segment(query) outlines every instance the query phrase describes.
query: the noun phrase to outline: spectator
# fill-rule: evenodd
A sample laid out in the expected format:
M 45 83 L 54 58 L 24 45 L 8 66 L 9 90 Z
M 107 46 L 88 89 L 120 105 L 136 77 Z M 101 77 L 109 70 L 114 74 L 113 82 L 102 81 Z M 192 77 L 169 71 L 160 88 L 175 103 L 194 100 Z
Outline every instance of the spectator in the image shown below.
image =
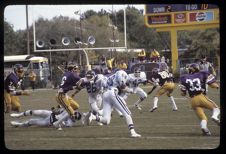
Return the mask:
M 215 77 L 216 75 L 216 73 L 213 66 L 210 62 L 207 61 L 207 58 L 204 54 L 203 56 L 202 54 L 201 59 L 199 63 L 200 71 L 206 71 L 214 75 Z
M 30 85 L 32 88 L 34 92 L 36 79 L 37 76 L 33 70 L 31 70 L 28 76 L 30 81 Z
M 102 56 L 100 60 L 100 63 L 99 63 L 101 70 L 102 73 L 107 67 L 106 57 Z
M 152 63 L 153 62 L 158 62 L 160 58 L 160 56 L 159 52 L 155 49 L 151 52 L 150 58 Z
M 144 62 L 145 61 L 146 53 L 144 49 L 142 49 L 142 51 L 138 53 L 138 58 L 140 62 Z
M 207 56 L 203 55 L 202 54 L 200 62 L 198 63 L 199 65 L 200 71 L 205 71 L 215 76 L 216 78 L 216 73 L 213 66 L 210 62 L 208 62 L 206 57 Z M 206 88 L 204 93 L 205 95 L 208 91 L 208 84 L 206 84 Z
M 126 70 L 127 69 L 127 65 L 122 59 L 118 65 L 118 69 Z

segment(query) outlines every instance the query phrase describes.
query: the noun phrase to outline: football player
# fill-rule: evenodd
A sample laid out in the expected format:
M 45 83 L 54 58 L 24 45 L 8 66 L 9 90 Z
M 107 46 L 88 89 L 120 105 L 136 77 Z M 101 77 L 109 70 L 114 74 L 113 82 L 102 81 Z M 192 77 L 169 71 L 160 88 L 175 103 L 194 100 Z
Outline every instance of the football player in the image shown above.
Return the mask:
M 186 96 L 187 91 L 190 97 L 191 106 L 196 113 L 196 114 L 201 121 L 200 123 L 201 129 L 204 135 L 211 135 L 211 134 L 207 126 L 207 118 L 205 114 L 203 108 L 208 109 L 212 111 L 212 114 L 211 119 L 219 125 L 220 125 L 220 121 L 218 117 L 220 113 L 220 109 L 219 108 L 214 101 L 211 100 L 205 95 L 203 93 L 205 90 L 205 84 L 207 84 L 211 87 L 214 88 L 219 89 L 219 85 L 216 82 L 215 77 L 211 74 L 205 71 L 200 71 L 199 69 L 199 65 L 195 63 L 194 63 L 189 66 L 188 71 L 189 69 L 189 74 L 184 74 L 186 75 L 181 76 L 180 80 L 181 94 L 182 96 Z
M 53 125 L 53 122 L 57 121 L 62 116 L 63 116 L 65 109 L 64 109 L 60 107 L 55 109 L 54 107 L 50 109 L 52 110 L 28 110 L 24 112 L 18 113 L 14 113 L 10 114 L 11 117 L 18 118 L 20 117 L 33 116 L 37 118 L 32 118 L 28 120 L 22 122 L 16 121 L 12 121 L 10 122 L 12 126 L 17 127 L 27 127 L 34 126 L 49 127 Z M 68 114 L 66 115 L 68 115 L 61 124 L 62 127 L 71 127 L 75 125 L 75 121 L 72 121 Z M 76 122 L 77 120 L 81 120 L 81 113 L 77 111 L 74 112 Z M 60 126 L 58 130 L 62 130 Z
M 214 75 L 215 76 L 216 76 L 216 72 L 213 66 L 210 62 L 207 61 L 207 57 L 203 55 L 202 54 L 201 59 L 199 63 L 199 67 L 200 71 L 206 71 Z M 206 84 L 206 86 L 204 94 L 206 94 L 208 91 L 208 84 Z
M 95 72 L 91 70 L 90 70 L 86 73 L 85 77 L 80 79 L 77 83 L 78 90 L 76 89 L 75 93 L 71 94 L 73 98 L 75 94 L 83 88 L 86 88 L 86 90 L 88 94 L 88 99 L 90 111 L 86 113 L 83 113 L 82 121 L 83 125 L 85 124 L 89 125 L 90 124 L 92 120 L 92 116 L 98 114 L 98 115 L 102 115 L 102 94 L 104 90 L 104 88 L 106 84 L 106 78 L 104 75 L 100 74 L 95 74 Z M 97 124 L 102 125 L 102 123 L 99 123 Z
M 140 68 L 135 68 L 134 71 L 134 73 L 128 74 L 128 79 L 127 83 L 130 85 L 128 86 L 131 90 L 131 93 L 138 94 L 140 96 L 139 100 L 136 101 L 134 105 L 137 109 L 141 111 L 142 110 L 140 106 L 140 104 L 143 100 L 147 98 L 147 94 L 143 89 L 138 86 L 141 84 L 146 84 L 147 80 L 145 72 L 141 72 Z M 130 93 L 126 93 L 123 97 L 124 99 L 128 99 L 127 98 Z
M 125 71 L 121 70 L 120 70 L 108 78 L 107 83 L 107 88 L 105 92 L 103 94 L 103 114 L 102 116 L 96 115 L 94 119 L 95 120 L 104 124 L 107 125 L 110 123 L 111 118 L 111 114 L 112 108 L 115 108 L 119 110 L 123 115 L 125 119 L 127 124 L 130 131 L 131 137 L 141 137 L 141 135 L 136 133 L 134 127 L 133 121 L 131 115 L 131 113 L 129 109 L 126 104 L 125 100 L 120 96 L 120 93 L 126 89 L 126 83 L 128 79 L 128 75 Z
M 162 95 L 166 93 L 166 94 L 169 98 L 169 102 L 171 103 L 173 112 L 174 111 L 177 111 L 178 109 L 173 96 L 171 95 L 175 87 L 175 83 L 173 81 L 173 76 L 172 74 L 168 72 L 168 68 L 166 67 L 161 66 L 161 69 L 155 68 L 152 70 L 152 74 L 151 81 L 154 86 L 160 86 L 160 88 L 159 88 L 154 96 L 153 101 L 153 107 L 148 111 L 152 112 L 155 111 L 158 107 L 158 98 Z
M 12 111 L 14 111 L 19 112 L 21 108 L 20 100 L 18 96 L 21 95 L 30 95 L 30 92 L 26 90 L 16 90 L 21 86 L 23 75 L 24 77 L 24 70 L 22 65 L 20 64 L 15 64 L 13 68 L 13 72 L 10 73 L 6 78 L 4 82 L 4 100 L 6 105 L 6 109 L 5 113 L 9 113 Z
M 79 104 L 72 98 L 67 94 L 67 92 L 76 88 L 76 83 L 80 80 L 80 76 L 74 72 L 77 72 L 78 68 L 78 66 L 71 63 L 67 66 L 67 70 L 63 75 L 61 83 L 59 87 L 58 94 L 57 92 L 56 99 L 57 103 L 60 105 L 65 109 L 72 119 L 73 120 L 75 116 L 73 112 L 79 108 Z M 52 124 L 56 127 L 60 126 L 59 125 L 64 119 L 67 115 L 66 113 L 65 116 L 63 116 L 57 121 Z

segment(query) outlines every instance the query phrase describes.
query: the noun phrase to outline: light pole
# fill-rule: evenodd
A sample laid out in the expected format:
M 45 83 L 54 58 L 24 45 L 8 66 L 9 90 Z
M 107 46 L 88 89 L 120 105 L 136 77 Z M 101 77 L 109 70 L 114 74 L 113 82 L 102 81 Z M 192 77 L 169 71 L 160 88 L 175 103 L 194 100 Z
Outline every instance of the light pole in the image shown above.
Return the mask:
M 79 25 L 80 29 L 80 38 L 81 44 L 79 42 L 79 48 L 81 48 L 81 45 L 84 44 L 83 40 L 82 31 L 82 14 L 80 9 L 79 11 L 75 11 L 74 13 L 75 15 L 79 15 L 80 23 L 80 27 Z M 91 67 L 89 63 L 89 60 L 87 52 L 86 53 L 85 49 L 82 49 L 83 53 L 85 54 L 86 60 L 86 68 L 84 69 L 89 70 L 91 70 Z M 80 66 L 82 63 L 81 64 L 82 61 L 82 56 L 80 53 L 79 56 Z
M 30 45 L 29 32 L 28 18 L 28 5 L 26 5 L 26 24 L 27 38 L 27 54 L 30 55 Z
M 109 27 L 111 27 L 112 31 L 112 39 L 109 39 L 112 44 L 113 49 L 112 47 L 110 55 L 111 59 L 112 57 L 112 52 L 115 51 L 115 43 L 118 43 L 119 41 L 119 39 L 116 39 L 115 36 L 115 30 L 117 30 L 117 26 L 113 24 L 111 24 L 109 22 Z M 112 10 L 106 10 L 111 13 L 112 13 L 112 17 L 114 17 L 114 13 L 113 4 L 112 6 Z M 111 22 L 113 23 L 113 21 Z

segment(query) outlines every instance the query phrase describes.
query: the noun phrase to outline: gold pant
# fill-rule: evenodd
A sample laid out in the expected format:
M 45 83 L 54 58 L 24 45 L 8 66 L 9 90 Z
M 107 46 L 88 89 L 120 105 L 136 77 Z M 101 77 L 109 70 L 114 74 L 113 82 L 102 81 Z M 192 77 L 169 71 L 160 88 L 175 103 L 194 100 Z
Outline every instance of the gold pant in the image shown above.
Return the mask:
M 197 95 L 191 98 L 191 106 L 195 111 L 198 117 L 202 120 L 207 120 L 207 118 L 204 112 L 203 108 L 209 109 L 210 110 L 214 110 L 212 109 L 218 107 L 215 103 L 206 96 L 202 94 L 198 94 L 200 95 Z
M 72 98 L 66 94 L 63 94 L 59 93 L 56 95 L 56 99 L 57 103 L 58 103 L 65 108 L 67 112 L 71 115 L 74 115 L 74 111 L 79 108 L 79 104 Z
M 20 100 L 18 96 L 14 96 L 9 93 L 5 90 L 4 91 L 4 101 L 6 105 L 6 109 L 7 107 L 6 111 L 9 112 L 12 110 L 13 111 L 15 111 L 19 112 L 21 107 Z
M 170 97 L 172 92 L 173 92 L 174 88 L 175 88 L 175 84 L 172 82 L 165 82 L 167 83 L 163 83 L 165 84 L 156 92 L 155 97 L 158 97 L 166 93 L 168 97 Z

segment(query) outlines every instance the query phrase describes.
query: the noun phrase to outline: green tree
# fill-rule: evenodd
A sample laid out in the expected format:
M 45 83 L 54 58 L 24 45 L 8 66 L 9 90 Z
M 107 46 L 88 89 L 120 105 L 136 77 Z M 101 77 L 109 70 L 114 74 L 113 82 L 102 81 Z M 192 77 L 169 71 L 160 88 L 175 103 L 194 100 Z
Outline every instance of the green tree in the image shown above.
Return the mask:
M 16 34 L 13 29 L 13 24 L 12 26 L 9 22 L 5 21 L 4 22 L 4 55 L 9 55 L 16 54 L 17 50 L 17 46 L 15 45 L 16 41 L 17 43 Z

